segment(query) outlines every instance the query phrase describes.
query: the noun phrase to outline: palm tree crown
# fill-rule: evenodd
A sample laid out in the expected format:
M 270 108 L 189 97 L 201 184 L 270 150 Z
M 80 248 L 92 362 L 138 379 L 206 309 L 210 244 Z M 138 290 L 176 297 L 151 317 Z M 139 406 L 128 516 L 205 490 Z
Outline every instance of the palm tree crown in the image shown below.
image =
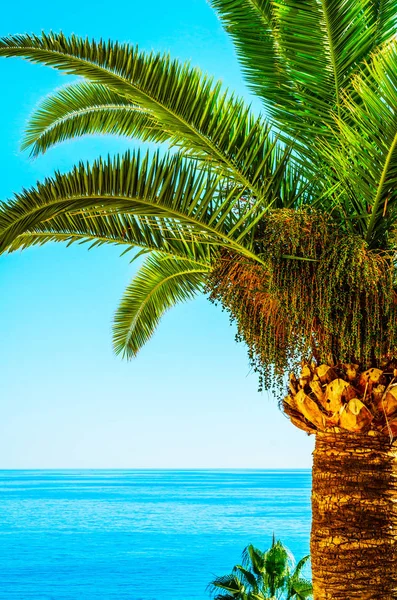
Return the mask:
M 248 83 L 263 102 L 266 116 L 258 116 L 241 100 L 195 68 L 159 54 L 140 52 L 136 47 L 104 41 L 97 42 L 56 34 L 10 36 L 0 41 L 0 56 L 20 56 L 85 78 L 55 92 L 43 101 L 28 125 L 24 144 L 35 156 L 64 140 L 88 134 L 117 134 L 141 140 L 169 144 L 172 154 L 131 154 L 76 167 L 71 173 L 60 174 L 2 204 L 0 216 L 0 245 L 2 252 L 50 241 L 90 241 L 94 244 L 114 243 L 150 254 L 125 294 L 114 320 L 114 350 L 131 358 L 150 337 L 165 310 L 205 288 L 232 313 L 258 370 L 273 368 L 280 374 L 297 358 L 354 362 L 366 367 L 392 357 L 397 337 L 394 255 L 395 240 L 397 153 L 396 80 L 397 48 L 394 32 L 397 14 L 393 1 L 377 0 L 211 0 L 234 43 Z

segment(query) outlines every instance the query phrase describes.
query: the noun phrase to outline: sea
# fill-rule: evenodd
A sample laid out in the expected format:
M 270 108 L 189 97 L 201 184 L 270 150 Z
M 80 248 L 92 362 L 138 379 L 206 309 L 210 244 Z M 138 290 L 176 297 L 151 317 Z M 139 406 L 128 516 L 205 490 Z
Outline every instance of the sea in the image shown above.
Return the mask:
M 207 585 L 216 576 L 227 574 L 240 560 L 244 547 L 252 543 L 262 550 L 269 548 L 273 534 L 285 544 L 298 559 L 309 553 L 311 474 L 305 470 L 47 470 L 13 471 L 0 471 L 0 599 L 8 600 L 209 600 Z

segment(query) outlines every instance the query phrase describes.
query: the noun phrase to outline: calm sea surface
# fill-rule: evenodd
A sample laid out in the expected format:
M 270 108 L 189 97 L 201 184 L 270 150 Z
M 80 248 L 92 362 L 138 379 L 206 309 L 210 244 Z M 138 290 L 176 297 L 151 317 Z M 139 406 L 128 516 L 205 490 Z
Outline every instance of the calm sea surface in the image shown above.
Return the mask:
M 0 599 L 75 600 L 207 600 L 206 586 L 213 576 L 227 574 L 238 561 L 245 545 L 252 542 L 263 550 L 269 546 L 273 530 L 293 552 L 297 559 L 308 552 L 310 520 L 310 471 L 101 471 L 0 471 Z

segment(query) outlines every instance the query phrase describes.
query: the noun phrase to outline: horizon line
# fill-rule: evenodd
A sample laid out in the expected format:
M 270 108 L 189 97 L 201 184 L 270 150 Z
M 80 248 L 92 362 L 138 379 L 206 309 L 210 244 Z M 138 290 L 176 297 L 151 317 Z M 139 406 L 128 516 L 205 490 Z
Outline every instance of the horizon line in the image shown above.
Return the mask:
M 0 467 L 0 472 L 7 471 L 153 471 L 157 472 L 162 471 L 179 471 L 188 472 L 203 471 L 311 471 L 311 467 L 274 467 L 270 468 L 242 467 L 161 467 L 26 467 L 28 468 L 20 467 L 15 468 L 11 467 Z

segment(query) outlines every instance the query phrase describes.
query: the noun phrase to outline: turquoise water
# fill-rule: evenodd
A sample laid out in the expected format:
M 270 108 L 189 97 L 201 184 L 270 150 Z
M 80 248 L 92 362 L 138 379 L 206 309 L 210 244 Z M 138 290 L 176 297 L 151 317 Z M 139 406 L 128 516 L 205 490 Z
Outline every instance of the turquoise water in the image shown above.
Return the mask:
M 251 542 L 263 549 L 268 548 L 273 530 L 293 552 L 298 559 L 308 552 L 310 520 L 310 471 L 96 471 L 0 471 L 1 502 L 0 507 L 0 598 L 24 600 L 207 600 L 206 586 L 213 576 L 225 574 L 238 562 L 244 546 Z

